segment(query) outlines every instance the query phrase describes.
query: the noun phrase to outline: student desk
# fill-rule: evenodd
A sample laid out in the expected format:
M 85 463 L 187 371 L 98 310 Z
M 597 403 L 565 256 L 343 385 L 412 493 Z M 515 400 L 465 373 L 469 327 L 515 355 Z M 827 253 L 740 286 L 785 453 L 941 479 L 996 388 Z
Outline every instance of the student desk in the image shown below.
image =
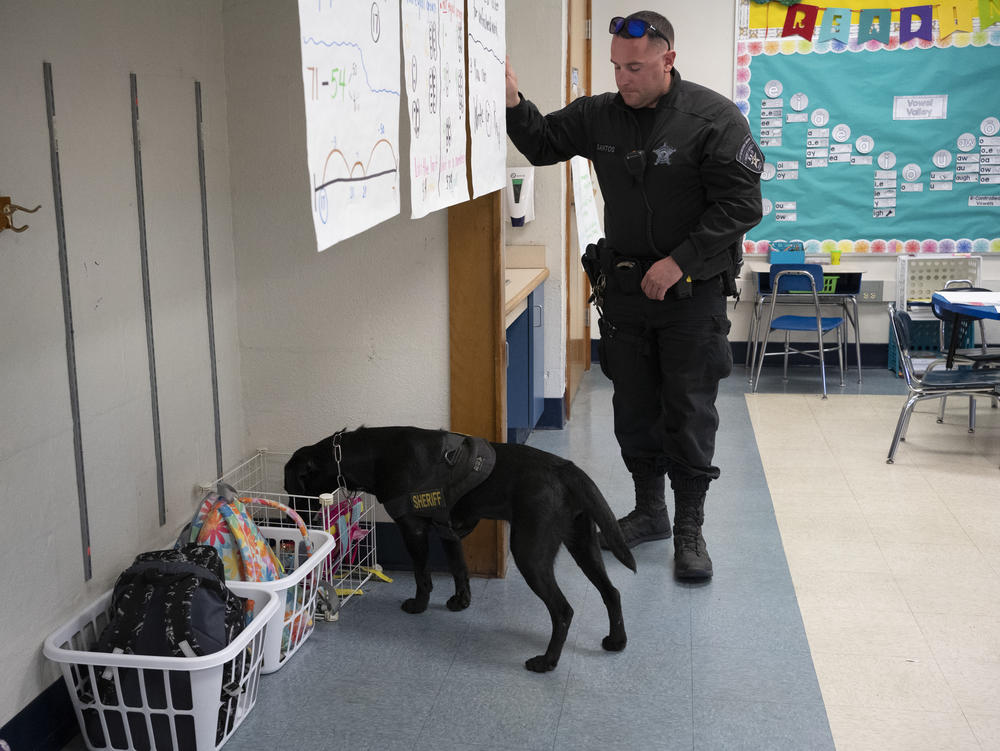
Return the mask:
M 846 320 L 853 330 L 854 334 L 858 372 L 858 382 L 861 382 L 861 360 L 859 318 L 857 297 L 860 293 L 861 279 L 864 270 L 860 267 L 842 264 L 820 264 L 825 276 L 837 276 L 836 284 L 831 292 L 819 292 L 820 304 L 839 304 Z M 764 305 L 770 303 L 771 295 L 770 272 L 771 264 L 767 261 L 749 260 L 744 264 L 750 272 L 754 285 L 754 297 L 748 330 L 746 366 L 751 368 L 755 358 L 761 312 Z M 812 304 L 811 295 L 808 300 L 798 294 L 783 294 L 778 296 L 778 304 Z M 845 336 L 845 345 L 849 342 Z
M 948 345 L 947 362 L 947 367 L 951 368 L 954 362 L 956 350 L 959 346 L 961 323 L 962 318 L 968 321 L 980 319 L 991 319 L 1000 320 L 1000 292 L 973 291 L 969 290 L 954 289 L 932 293 L 932 304 L 955 315 L 956 319 L 951 328 L 951 337 Z

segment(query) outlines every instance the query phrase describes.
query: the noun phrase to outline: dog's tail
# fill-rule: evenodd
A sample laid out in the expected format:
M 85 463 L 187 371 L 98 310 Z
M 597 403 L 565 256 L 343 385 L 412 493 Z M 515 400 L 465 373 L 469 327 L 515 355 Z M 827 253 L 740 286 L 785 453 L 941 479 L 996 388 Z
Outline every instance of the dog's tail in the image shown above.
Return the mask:
M 606 500 L 598 487 L 585 472 L 571 463 L 574 471 L 567 473 L 570 490 L 579 498 L 584 511 L 596 524 L 604 536 L 613 555 L 624 565 L 636 573 L 636 563 L 632 554 L 626 543 L 618 523 Z

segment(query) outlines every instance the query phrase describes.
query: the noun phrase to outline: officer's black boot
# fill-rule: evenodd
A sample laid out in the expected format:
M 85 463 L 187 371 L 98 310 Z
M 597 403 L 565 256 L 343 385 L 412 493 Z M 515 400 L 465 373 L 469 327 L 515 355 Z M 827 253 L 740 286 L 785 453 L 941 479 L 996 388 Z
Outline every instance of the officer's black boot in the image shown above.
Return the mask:
M 636 506 L 634 510 L 618 520 L 618 522 L 628 547 L 632 548 L 644 542 L 671 538 L 671 528 L 669 516 L 665 501 L 665 481 L 663 476 L 639 477 L 633 475 L 636 499 Z M 607 549 L 606 542 L 602 533 L 601 540 L 602 548 Z
M 708 554 L 706 544 L 701 532 L 704 516 L 705 493 L 675 491 L 675 513 L 674 536 L 675 578 L 680 580 L 695 581 L 711 579 L 713 573 L 712 562 Z

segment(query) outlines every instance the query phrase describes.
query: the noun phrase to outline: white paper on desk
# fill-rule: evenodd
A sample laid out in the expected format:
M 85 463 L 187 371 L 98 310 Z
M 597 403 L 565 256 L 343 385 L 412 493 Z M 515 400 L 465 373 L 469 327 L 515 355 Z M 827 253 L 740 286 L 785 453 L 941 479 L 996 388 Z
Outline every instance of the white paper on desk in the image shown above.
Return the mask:
M 957 290 L 953 291 L 940 291 L 936 293 L 947 301 L 951 303 L 970 305 L 982 305 L 995 307 L 1000 311 L 1000 292 L 980 292 L 964 290 Z

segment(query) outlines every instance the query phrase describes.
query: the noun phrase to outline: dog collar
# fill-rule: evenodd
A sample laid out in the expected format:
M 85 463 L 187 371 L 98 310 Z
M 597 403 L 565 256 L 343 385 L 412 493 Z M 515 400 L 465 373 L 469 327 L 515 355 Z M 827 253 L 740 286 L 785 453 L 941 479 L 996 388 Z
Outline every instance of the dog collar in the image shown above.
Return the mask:
M 333 456 L 336 467 L 338 491 L 342 493 L 342 497 L 348 497 L 349 493 L 341 468 L 342 456 L 342 448 L 340 442 L 341 436 L 345 431 L 341 430 L 333 435 Z

